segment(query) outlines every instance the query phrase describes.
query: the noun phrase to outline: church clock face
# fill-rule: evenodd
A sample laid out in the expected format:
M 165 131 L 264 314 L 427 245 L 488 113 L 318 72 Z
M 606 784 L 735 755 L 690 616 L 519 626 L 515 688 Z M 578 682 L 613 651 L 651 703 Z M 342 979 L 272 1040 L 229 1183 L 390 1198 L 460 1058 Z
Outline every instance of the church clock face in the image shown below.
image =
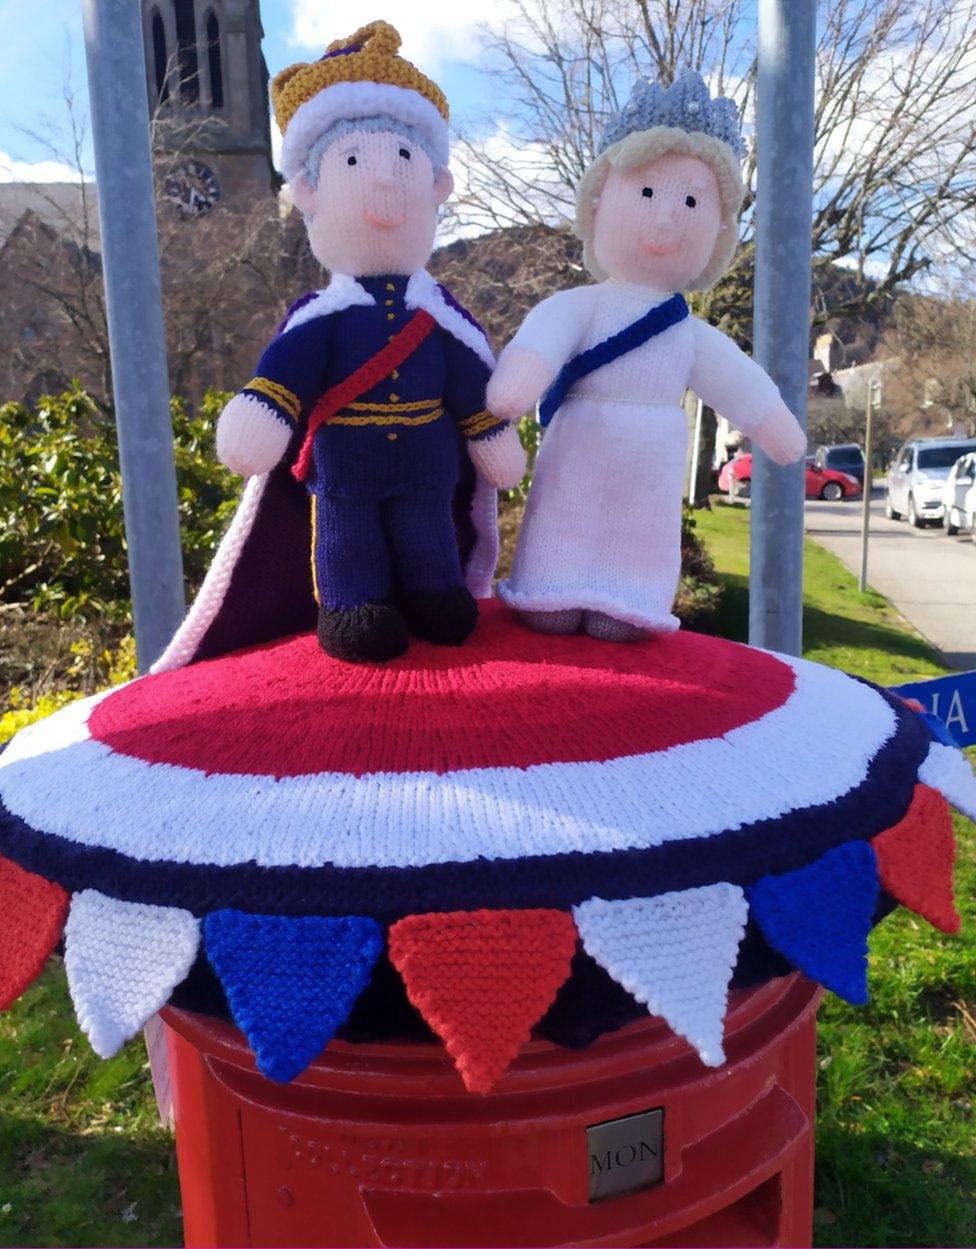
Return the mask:
M 201 216 L 211 211 L 220 197 L 221 191 L 219 181 L 211 168 L 200 161 L 191 160 L 182 163 L 165 178 L 164 189 L 167 198 L 176 204 L 182 214 L 189 217 Z

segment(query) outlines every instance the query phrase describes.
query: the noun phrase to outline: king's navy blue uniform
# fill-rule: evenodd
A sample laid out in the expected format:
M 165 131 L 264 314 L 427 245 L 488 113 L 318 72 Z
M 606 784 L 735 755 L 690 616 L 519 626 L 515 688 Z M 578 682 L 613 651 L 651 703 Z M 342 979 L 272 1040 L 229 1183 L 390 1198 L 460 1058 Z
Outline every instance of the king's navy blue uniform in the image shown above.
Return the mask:
M 474 350 L 437 325 L 400 366 L 318 428 L 314 436 L 312 466 L 307 485 L 311 496 L 313 580 L 317 602 L 330 609 L 348 609 L 387 600 L 395 590 L 440 591 L 464 585 L 452 508 L 466 439 L 485 439 L 502 426 L 485 408 L 485 389 L 491 371 Z M 243 391 L 263 401 L 288 425 L 304 429 L 318 399 L 379 353 L 415 314 L 404 304 L 408 277 L 394 275 L 356 279 L 373 299 L 373 305 L 358 304 L 304 321 L 280 334 L 263 353 L 256 375 Z

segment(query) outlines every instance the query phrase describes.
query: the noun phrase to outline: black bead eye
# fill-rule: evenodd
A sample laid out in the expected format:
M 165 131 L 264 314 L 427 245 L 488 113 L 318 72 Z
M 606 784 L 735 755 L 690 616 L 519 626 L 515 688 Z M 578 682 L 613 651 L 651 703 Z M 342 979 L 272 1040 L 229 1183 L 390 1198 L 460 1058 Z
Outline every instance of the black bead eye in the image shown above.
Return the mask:
M 347 165 L 351 166 L 355 166 L 357 163 L 357 159 L 355 155 L 349 155 L 347 158 Z
M 685 205 L 690 208 L 694 208 L 697 202 L 694 196 L 689 194 L 685 198 Z
M 407 160 L 411 160 L 411 154 L 410 150 L 402 146 L 399 150 L 399 156 Z
M 647 186 L 643 188 L 642 193 L 643 197 L 650 199 L 653 197 L 653 188 Z

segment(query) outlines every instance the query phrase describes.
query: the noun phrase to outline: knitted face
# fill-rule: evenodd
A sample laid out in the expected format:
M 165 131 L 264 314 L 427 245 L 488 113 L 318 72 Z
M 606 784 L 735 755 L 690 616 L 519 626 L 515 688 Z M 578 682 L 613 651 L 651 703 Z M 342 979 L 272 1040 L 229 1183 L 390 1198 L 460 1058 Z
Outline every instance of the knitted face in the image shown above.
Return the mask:
M 396 133 L 363 130 L 344 134 L 329 145 L 322 157 L 316 187 L 302 174 L 293 183 L 294 202 L 305 215 L 311 250 L 323 266 L 332 272 L 360 276 L 395 273 L 408 275 L 424 267 L 432 249 L 438 210 L 454 186 L 450 173 L 444 170 L 435 176 L 430 158 L 417 144 Z
M 717 178 L 710 166 L 696 157 L 672 152 L 641 166 L 625 169 L 611 167 L 601 192 L 594 219 L 593 250 L 599 264 L 611 278 L 670 292 L 685 289 L 703 272 L 713 252 L 721 223 L 721 202 Z

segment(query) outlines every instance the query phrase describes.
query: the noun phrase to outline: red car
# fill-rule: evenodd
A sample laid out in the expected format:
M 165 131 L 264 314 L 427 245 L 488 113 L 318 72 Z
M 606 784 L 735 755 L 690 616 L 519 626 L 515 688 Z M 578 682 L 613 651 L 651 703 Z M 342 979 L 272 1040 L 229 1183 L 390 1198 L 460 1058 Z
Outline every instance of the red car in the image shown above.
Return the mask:
M 856 478 L 846 473 L 828 468 L 817 468 L 812 457 L 806 457 L 805 494 L 808 499 L 823 499 L 834 501 L 860 496 L 861 491 L 860 484 Z M 751 454 L 745 453 L 727 462 L 718 474 L 718 487 L 735 498 L 747 498 L 750 492 L 752 459 Z

